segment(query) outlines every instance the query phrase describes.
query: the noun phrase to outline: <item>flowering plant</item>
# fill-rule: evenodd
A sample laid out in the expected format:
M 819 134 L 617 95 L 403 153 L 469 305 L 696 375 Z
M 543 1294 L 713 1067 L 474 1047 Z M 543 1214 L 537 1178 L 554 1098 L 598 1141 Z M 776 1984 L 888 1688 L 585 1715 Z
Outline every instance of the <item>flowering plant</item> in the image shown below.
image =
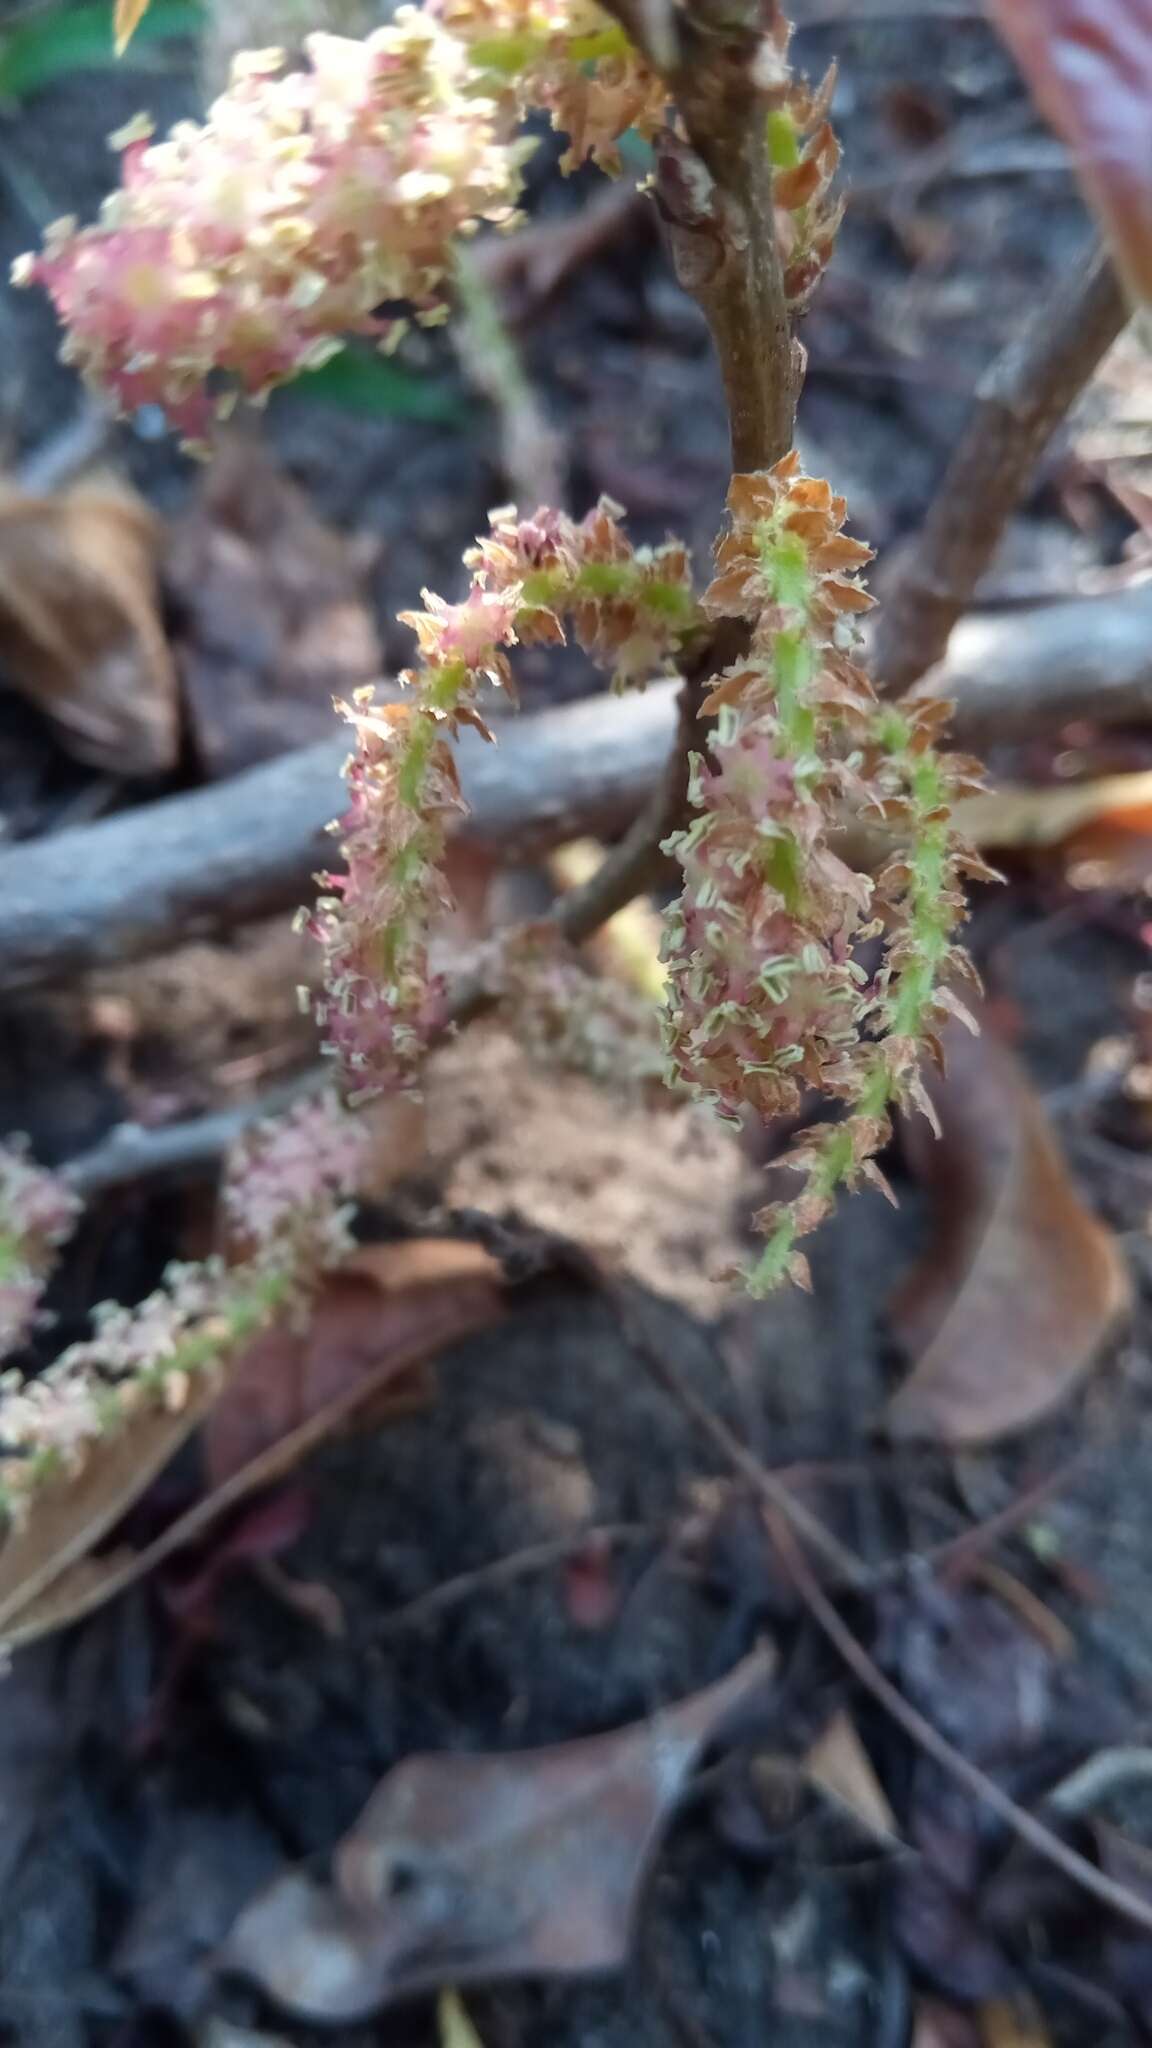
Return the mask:
M 48 289 L 66 326 L 66 354 L 125 407 L 158 402 L 185 433 L 200 437 L 240 391 L 256 398 L 365 332 L 393 346 L 406 314 L 428 323 L 445 317 L 455 239 L 515 220 L 527 112 L 542 107 L 570 140 L 565 163 L 619 168 L 619 139 L 630 127 L 656 141 L 655 193 L 679 274 L 711 321 L 731 412 L 734 471 L 712 581 L 698 598 L 681 543 L 638 549 L 607 499 L 578 521 L 557 510 L 499 511 L 466 559 L 471 585 L 457 604 L 424 592 L 422 611 L 403 614 L 419 649 L 399 704 L 362 692 L 342 709 L 353 731 L 342 856 L 305 923 L 325 954 L 319 1021 L 353 1100 L 417 1084 L 428 1047 L 480 1004 L 435 964 L 437 924 L 451 903 L 444 858 L 451 821 L 464 807 L 451 744 L 464 724 L 487 736 L 485 693 L 512 691 L 515 647 L 572 636 L 619 690 L 666 670 L 682 678 L 680 734 L 663 791 L 575 911 L 562 902 L 551 938 L 580 937 L 629 897 L 659 846 L 679 861 L 683 885 L 665 920 L 667 1078 L 731 1119 L 795 1115 L 823 1095 L 845 1113 L 806 1130 L 788 1155 L 801 1191 L 762 1215 L 766 1244 L 748 1280 L 758 1292 L 807 1272 L 796 1242 L 823 1219 L 839 1186 L 872 1176 L 896 1106 L 928 1106 L 918 1072 L 967 964 L 954 943 L 964 873 L 985 872 L 955 833 L 950 806 L 976 779 L 976 764 L 938 752 L 944 705 L 884 703 L 860 663 L 866 545 L 845 533 L 845 500 L 802 470 L 791 440 L 801 352 L 793 332 L 830 256 L 839 220 L 831 76 L 813 93 L 789 70 L 788 27 L 773 0 L 428 0 L 362 40 L 313 34 L 304 70 L 285 73 L 278 52 L 248 54 L 202 126 L 183 124 L 159 144 L 139 125 L 122 137 L 123 185 L 90 227 L 62 221 L 17 274 Z M 342 1254 L 360 1141 L 355 1116 L 333 1097 L 252 1138 L 224 1193 L 236 1258 L 175 1269 L 140 1308 L 98 1311 L 96 1333 L 30 1384 L 9 1380 L 0 1395 L 0 1480 L 10 1509 L 142 1402 L 182 1403 L 193 1375 L 218 1371 L 240 1342 Z M 71 1197 L 14 1154 L 0 1172 L 0 1338 L 26 1328 L 49 1254 L 71 1223 Z M 503 985 L 523 1003 L 535 970 L 553 1020 L 569 1005 L 563 959 L 538 931 L 504 948 Z M 880 858 L 854 865 L 843 828 L 870 821 Z M 569 1046 L 590 1034 L 550 1026 L 539 1038 Z M 485 998 L 502 994 L 499 948 Z

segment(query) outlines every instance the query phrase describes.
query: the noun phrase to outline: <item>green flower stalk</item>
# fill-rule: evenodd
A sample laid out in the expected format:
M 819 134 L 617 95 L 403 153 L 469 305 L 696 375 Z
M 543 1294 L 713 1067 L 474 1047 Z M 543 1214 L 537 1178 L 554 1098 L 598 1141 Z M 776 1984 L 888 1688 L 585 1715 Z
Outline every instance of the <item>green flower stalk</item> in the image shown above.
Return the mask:
M 753 1293 L 769 1292 L 785 1275 L 806 1284 L 808 1269 L 796 1242 L 827 1216 L 838 1188 L 866 1177 L 883 1184 L 874 1156 L 887 1140 L 893 1107 L 928 1103 L 919 1079 L 919 1062 L 944 1014 L 961 1007 L 947 984 L 968 966 L 952 935 L 964 912 L 960 874 L 988 872 L 953 829 L 950 806 L 957 795 L 978 786 L 976 763 L 936 753 L 932 742 L 947 708 L 931 701 L 899 713 L 881 706 L 854 654 L 859 637 L 856 618 L 872 604 L 858 577 L 872 551 L 842 532 L 846 505 L 825 482 L 803 476 L 794 452 L 770 471 L 734 477 L 729 494 L 730 528 L 718 547 L 716 575 L 702 602 L 711 618 L 745 621 L 751 638 L 746 658 L 715 679 L 704 708 L 718 714 L 709 760 L 693 763 L 693 822 L 668 844 L 685 870 L 684 892 L 668 918 L 666 1044 L 673 1075 L 725 1117 L 797 1115 L 813 1092 L 838 1098 L 848 1109 L 844 1120 L 804 1133 L 783 1163 L 804 1176 L 800 1193 L 757 1218 L 768 1242 L 747 1280 Z M 875 879 L 850 867 L 836 847 L 846 818 L 870 816 L 901 848 Z M 869 974 L 861 955 L 870 940 L 882 945 L 881 966 Z
M 425 591 L 423 612 L 400 615 L 416 634 L 423 665 L 401 677 L 411 695 L 398 705 L 377 704 L 370 689 L 343 708 L 357 738 L 346 772 L 351 807 L 339 825 L 345 868 L 320 878 L 326 894 L 300 920 L 325 950 L 325 991 L 317 1011 L 328 1051 L 340 1059 L 355 1099 L 418 1085 L 424 1053 L 447 1018 L 447 989 L 430 956 L 435 924 L 452 903 L 442 866 L 450 819 L 463 808 L 449 739 L 467 723 L 491 739 L 480 708 L 485 687 L 513 689 L 509 650 L 518 643 L 563 642 L 567 620 L 580 646 L 611 673 L 615 688 L 641 685 L 671 661 L 698 621 L 687 552 L 678 541 L 653 549 L 634 549 L 620 525 L 620 509 L 604 498 L 580 523 L 548 510 L 522 521 L 512 509 L 492 514 L 490 534 L 466 556 L 473 584 L 464 601 L 453 606 Z

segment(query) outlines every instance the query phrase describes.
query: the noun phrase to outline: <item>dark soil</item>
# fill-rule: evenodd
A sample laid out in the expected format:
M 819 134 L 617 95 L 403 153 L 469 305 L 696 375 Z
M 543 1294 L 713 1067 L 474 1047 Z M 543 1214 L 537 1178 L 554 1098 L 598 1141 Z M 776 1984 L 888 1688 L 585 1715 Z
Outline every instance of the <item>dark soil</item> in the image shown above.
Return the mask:
M 491 1988 L 467 1997 L 484 2048 L 903 2047 L 924 1994 L 949 2002 L 961 2042 L 991 2041 L 989 2002 L 1040 1999 L 1052 2040 L 1102 2044 L 1147 2038 L 1152 2025 L 1152 1947 L 1068 1891 L 1025 1911 L 1017 1886 L 995 1919 L 984 1883 L 1008 1849 L 975 1803 L 956 1800 L 848 1679 L 766 1551 L 729 1469 L 652 1373 L 602 1294 L 548 1263 L 515 1291 L 508 1321 L 440 1358 L 430 1406 L 328 1446 L 301 1471 L 307 1527 L 282 1566 L 336 1596 L 341 1632 L 329 1636 L 254 1572 L 232 1573 L 190 1658 L 164 1584 L 141 1588 L 63 1639 L 19 1657 L 0 1697 L 0 2031 L 24 2048 L 256 2048 L 256 2041 L 424 2044 L 437 2038 L 427 2003 L 319 2037 L 214 1973 L 211 1956 L 245 1901 L 288 1860 L 325 1858 L 384 1772 L 413 1751 L 511 1750 L 613 1729 L 706 1684 L 766 1633 L 778 1649 L 780 1679 L 755 1742 L 705 1774 L 658 1859 L 628 1970 L 606 1982 Z M 374 1219 L 386 1231 L 477 1227 L 467 1205 L 618 1252 L 641 1283 L 653 1348 L 772 1468 L 816 1461 L 806 1497 L 872 1567 L 955 1535 L 1079 1453 L 1068 1478 L 995 1554 L 1073 1634 L 1068 1657 L 972 1582 L 938 1588 L 916 1569 L 849 1616 L 922 1707 L 1026 1802 L 1097 1750 L 1145 1741 L 1152 1715 L 1148 1125 L 1124 1098 L 1102 1119 L 1085 1073 L 1100 1042 L 1131 1036 L 1149 953 L 1140 911 L 1126 901 L 1075 901 L 1046 873 L 1021 870 L 976 916 L 977 953 L 1039 1085 L 1052 1099 L 1082 1191 L 1131 1244 L 1138 1302 L 1131 1332 L 1072 1409 L 1007 1450 L 955 1458 L 878 1450 L 875 1426 L 896 1367 L 883 1307 L 924 1234 L 917 1192 L 897 1155 L 898 1212 L 869 1192 L 847 1204 L 816 1242 L 813 1291 L 751 1309 L 710 1277 L 742 1246 L 761 1178 L 735 1153 L 694 1163 L 691 1135 L 476 1055 L 445 1080 L 446 1141 L 423 1201 Z M 1087 240 L 1071 177 L 1035 126 L 1007 60 L 977 13 L 923 6 L 799 28 L 799 58 L 814 74 L 839 57 L 838 119 L 856 194 L 834 265 L 805 330 L 811 360 L 800 429 L 809 466 L 846 489 L 859 530 L 890 550 L 916 525 L 984 365 Z M 56 1161 L 85 1148 L 124 1115 L 205 1108 L 308 1056 L 292 1003 L 294 940 L 256 934 L 7 1010 L 1 1021 L 0 1120 Z M 727 481 L 724 419 L 705 329 L 671 282 L 651 220 L 642 215 L 523 327 L 524 362 L 564 440 L 572 506 L 609 491 L 648 538 L 679 530 L 705 562 Z M 461 551 L 506 492 L 496 424 L 439 336 L 409 358 L 445 402 L 442 419 L 357 414 L 284 393 L 267 415 L 270 443 L 328 521 L 378 544 L 370 591 L 389 664 L 409 654 L 393 616 L 425 585 L 454 594 Z M 36 240 L 39 212 L 91 211 L 111 172 L 102 137 L 146 101 L 165 119 L 194 106 L 187 52 L 172 73 L 73 76 L 10 114 L 0 130 L 0 259 Z M 101 1296 L 142 1294 L 171 1255 L 198 1250 L 207 1228 L 204 1188 L 124 1189 L 98 1206 L 65 1264 L 54 1302 L 69 1337 Z M 911 1849 L 896 1855 L 808 1793 L 774 1813 L 753 1795 L 749 1755 L 800 1756 L 839 1705 L 850 1706 Z M 1070 517 L 1065 450 L 1049 457 L 985 596 L 1071 581 L 1081 565 L 1113 558 L 1126 531 L 1103 491 L 1083 480 Z M 37 296 L 0 292 L 5 418 L 15 458 L 41 452 L 81 404 Z M 638 1525 L 609 1565 L 604 1610 L 590 1626 L 562 1562 L 473 1590 L 438 1618 L 397 1621 L 396 1612 L 446 1580 L 543 1541 L 619 1523 Z M 0 724 L 0 811 L 24 832 L 58 825 L 91 782 L 10 697 Z M 187 504 L 196 478 L 165 442 L 123 430 L 116 454 L 165 514 Z M 532 210 L 561 224 L 587 193 L 557 180 L 546 144 L 533 171 Z M 527 669 L 528 704 L 591 686 L 579 663 Z M 591 1167 L 565 1200 L 573 1132 L 587 1133 Z M 708 1216 L 685 1223 L 686 1181 Z

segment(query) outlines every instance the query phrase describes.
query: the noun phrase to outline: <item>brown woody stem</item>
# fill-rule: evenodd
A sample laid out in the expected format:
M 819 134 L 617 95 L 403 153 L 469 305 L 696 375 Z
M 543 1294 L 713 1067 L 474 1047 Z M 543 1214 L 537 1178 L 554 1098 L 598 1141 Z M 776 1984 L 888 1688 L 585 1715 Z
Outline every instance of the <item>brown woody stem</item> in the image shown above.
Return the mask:
M 1129 310 L 1108 256 L 1098 251 L 1037 311 L 1021 335 L 996 358 L 978 386 L 973 413 L 942 479 L 905 569 L 885 597 L 874 644 L 873 669 L 884 695 L 901 695 L 944 655 L 952 628 L 970 604 L 978 582 L 988 568 L 1008 522 L 1028 486 L 1039 457 L 1125 323 Z
M 626 31 L 665 78 L 682 117 L 696 163 L 671 135 L 658 150 L 657 202 L 663 216 L 679 281 L 696 299 L 708 321 L 717 351 L 729 414 L 733 470 L 769 468 L 789 451 L 793 439 L 797 384 L 787 302 L 778 250 L 764 109 L 748 68 L 759 39 L 758 9 L 744 25 L 721 22 L 715 0 L 697 0 L 693 11 L 677 12 L 659 0 L 606 0 Z M 690 754 L 702 741 L 699 713 L 704 681 L 742 651 L 727 627 L 698 649 L 685 675 L 673 745 L 660 786 L 626 835 L 586 886 L 566 897 L 555 915 L 560 931 L 572 943 L 579 943 L 660 876 L 661 843 L 682 824 L 687 802 Z

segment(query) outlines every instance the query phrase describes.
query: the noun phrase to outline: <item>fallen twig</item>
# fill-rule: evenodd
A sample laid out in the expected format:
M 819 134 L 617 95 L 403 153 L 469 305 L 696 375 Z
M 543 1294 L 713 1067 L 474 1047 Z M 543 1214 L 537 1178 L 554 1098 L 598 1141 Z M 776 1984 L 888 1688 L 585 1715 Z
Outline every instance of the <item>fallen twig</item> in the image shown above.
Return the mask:
M 0 982 L 9 989 L 25 988 L 164 950 L 200 935 L 286 909 L 312 896 L 314 871 L 334 859 L 327 824 L 341 807 L 346 738 L 337 733 L 332 740 L 293 753 L 229 781 L 0 853 Z M 492 848 L 509 860 L 589 831 L 609 838 L 636 817 L 659 777 L 673 727 L 676 684 L 659 685 L 614 704 L 598 698 L 500 725 L 499 744 L 491 748 L 470 732 L 460 736 L 460 771 L 470 813 L 461 823 L 462 842 Z
M 198 936 L 291 908 L 311 895 L 313 871 L 333 858 L 325 824 L 340 808 L 345 739 L 338 735 L 229 780 L 0 852 L 0 986 L 10 990 L 33 987 L 163 951 Z M 635 820 L 666 770 L 676 717 L 677 683 L 657 682 L 644 693 L 612 702 L 599 698 L 501 723 L 495 748 L 463 735 L 460 774 L 472 815 L 461 823 L 462 837 L 510 861 L 586 833 L 609 838 Z M 956 700 L 955 737 L 965 749 L 1052 733 L 1069 720 L 1088 717 L 1099 728 L 1152 721 L 1152 584 L 1112 594 L 1046 605 L 1031 611 L 966 619 L 953 632 L 947 664 L 932 673 L 932 687 Z M 588 886 L 604 893 L 609 877 Z
M 794 1585 L 814 1619 L 861 1684 L 925 1753 L 1000 1819 L 1020 1839 L 1104 1905 L 1152 1932 L 1152 1903 L 1114 1881 L 1013 1800 L 996 1782 L 952 1745 L 888 1679 L 844 1621 L 821 1586 L 794 1532 L 795 1520 L 779 1508 L 769 1508 L 766 1517 L 772 1541 Z
M 797 1498 L 785 1481 L 772 1473 L 735 1433 L 684 1380 L 652 1336 L 629 1287 L 590 1257 L 585 1262 L 589 1279 L 606 1294 L 618 1316 L 626 1339 L 653 1377 L 721 1451 L 728 1463 L 746 1479 L 766 1507 L 776 1511 L 797 1528 L 833 1571 L 839 1582 L 863 1591 L 873 1582 L 868 1568 Z
M 72 1159 L 61 1170 L 64 1178 L 86 1199 L 115 1187 L 215 1169 L 220 1160 L 252 1125 L 283 1112 L 302 1097 L 332 1083 L 331 1067 L 316 1064 L 238 1106 L 162 1125 L 146 1126 L 131 1122 L 116 1125 L 99 1143 Z
M 939 1574 L 954 1579 L 961 1578 L 969 1568 L 983 1559 L 988 1551 L 1001 1537 L 1013 1533 L 1040 1507 L 1065 1487 L 1084 1466 L 1085 1454 L 1081 1449 L 1056 1469 L 1027 1487 L 1000 1509 L 956 1536 L 932 1548 L 926 1556 Z
M 626 1523 L 591 1526 L 560 1537 L 539 1542 L 455 1576 L 387 1613 L 377 1626 L 377 1633 L 388 1635 L 422 1625 L 464 1602 L 476 1593 L 501 1587 L 574 1556 L 591 1544 L 615 1547 L 637 1543 L 651 1538 L 653 1531 L 647 1524 Z

